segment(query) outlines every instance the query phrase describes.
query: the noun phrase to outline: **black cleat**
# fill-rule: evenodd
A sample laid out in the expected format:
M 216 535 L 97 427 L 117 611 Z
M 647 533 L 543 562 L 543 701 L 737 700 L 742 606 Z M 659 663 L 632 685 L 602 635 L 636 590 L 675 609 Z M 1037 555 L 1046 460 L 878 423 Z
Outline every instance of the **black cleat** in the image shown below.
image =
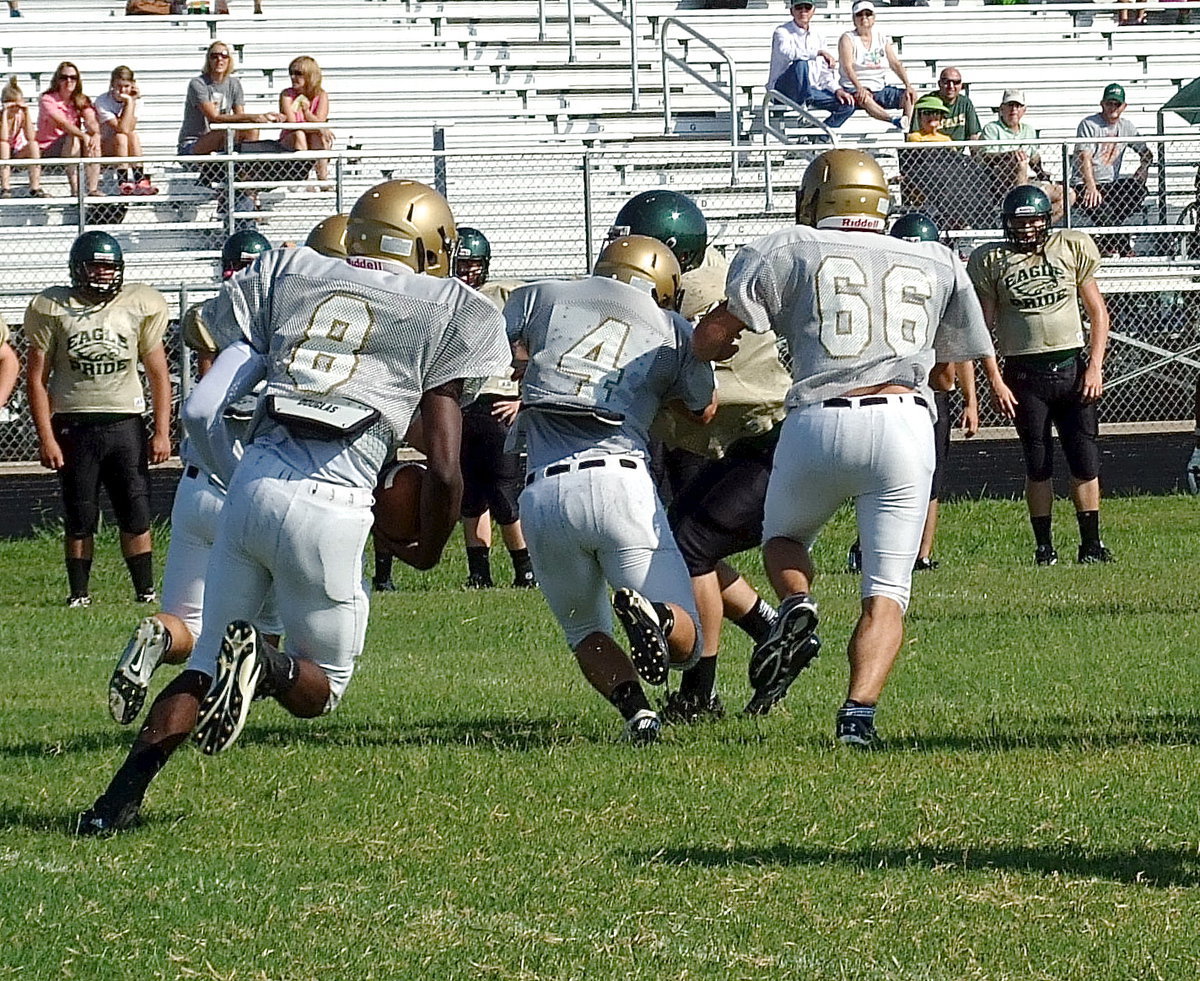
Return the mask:
M 532 570 L 527 571 L 516 575 L 513 582 L 513 588 L 522 589 L 537 589 L 538 583 Z
M 109 682 L 109 710 L 114 720 L 121 725 L 127 725 L 135 719 L 143 706 L 153 674 L 165 654 L 168 642 L 166 627 L 155 617 L 147 617 L 140 622 L 119 660 Z
M 808 594 L 799 593 L 786 597 L 780 605 L 778 618 L 764 641 L 755 648 L 749 664 L 749 680 L 756 693 L 751 703 L 769 700 L 771 705 L 783 698 L 787 690 L 803 668 L 807 666 L 819 651 L 819 644 L 815 647 L 806 643 L 815 631 L 818 621 L 817 604 Z
M 374 579 L 372 582 L 372 588 L 374 592 L 396 592 L 397 588 L 392 580 L 390 578 L 386 579 Z
M 772 685 L 756 691 L 743 710 L 744 715 L 765 716 L 778 701 L 782 699 L 795 676 L 794 675 L 783 685 Z M 821 647 L 821 640 L 816 634 L 812 634 L 802 643 L 797 659 L 802 665 L 796 669 L 797 673 L 818 657 Z
M 1077 556 L 1077 563 L 1082 564 L 1112 563 L 1116 560 L 1109 549 L 1098 541 L 1080 545 Z
M 848 550 L 846 563 L 848 572 L 853 573 L 861 573 L 862 569 L 862 556 L 860 542 L 857 538 Z
M 217 661 L 216 674 L 200 706 L 198 723 L 192 737 L 203 753 L 212 755 L 224 750 L 235 741 L 244 727 L 251 703 L 264 670 L 264 665 L 259 653 L 260 642 L 256 628 L 246 621 L 234 621 L 226 628 Z
M 645 747 L 657 741 L 661 731 L 662 723 L 656 713 L 648 709 L 641 709 L 625 724 L 625 737 L 628 742 L 635 747 Z
M 1038 545 L 1035 551 L 1035 561 L 1036 565 L 1049 567 L 1057 564 L 1058 560 L 1058 553 L 1052 546 L 1044 545 Z
M 639 676 L 650 685 L 658 686 L 667 683 L 670 654 L 666 638 L 660 619 L 652 603 L 635 591 L 623 587 L 615 592 L 612 602 L 614 611 L 626 633 L 630 644 L 630 658 Z
M 140 816 L 140 802 L 128 802 L 115 809 L 107 805 L 102 797 L 90 808 L 78 815 L 73 831 L 78 836 L 110 836 L 123 831 L 138 827 L 142 822 Z
M 931 557 L 918 557 L 914 563 L 913 571 L 931 571 L 936 570 L 939 566 L 939 562 Z
M 661 716 L 664 723 L 678 725 L 688 725 L 697 723 L 718 721 L 724 717 L 725 709 L 718 695 L 714 692 L 707 700 L 687 695 L 680 691 L 676 691 L 669 694 L 662 708 Z
M 464 589 L 473 590 L 489 589 L 494 587 L 494 583 L 490 576 L 474 575 L 468 575 L 468 577 L 464 584 Z
M 861 706 L 843 706 L 837 713 L 835 733 L 838 743 L 862 751 L 873 751 L 883 749 L 884 745 L 874 726 L 874 709 Z

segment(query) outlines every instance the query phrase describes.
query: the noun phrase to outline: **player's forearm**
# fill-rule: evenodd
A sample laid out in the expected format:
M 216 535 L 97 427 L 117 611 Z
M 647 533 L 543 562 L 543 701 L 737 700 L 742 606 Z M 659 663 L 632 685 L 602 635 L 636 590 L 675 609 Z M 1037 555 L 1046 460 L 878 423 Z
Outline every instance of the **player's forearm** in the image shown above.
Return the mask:
M 958 382 L 966 407 L 972 407 L 977 405 L 977 397 L 974 362 L 969 360 L 955 363 L 955 376 Z M 996 360 L 992 358 L 993 365 Z

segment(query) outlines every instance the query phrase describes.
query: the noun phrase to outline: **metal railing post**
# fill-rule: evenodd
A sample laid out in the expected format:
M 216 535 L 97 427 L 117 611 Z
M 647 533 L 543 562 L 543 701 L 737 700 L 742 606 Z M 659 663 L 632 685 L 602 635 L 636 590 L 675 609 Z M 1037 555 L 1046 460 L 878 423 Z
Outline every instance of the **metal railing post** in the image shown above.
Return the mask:
M 573 0 L 567 0 L 568 43 L 568 57 L 569 63 L 575 63 L 577 59 L 576 50 L 575 29 L 574 6 Z
M 545 0 L 538 0 L 538 26 L 539 24 L 538 38 L 539 42 L 544 42 L 546 38 L 546 25 Z
M 637 25 L 637 7 L 636 0 L 629 0 L 629 19 L 631 42 L 631 79 L 632 101 L 631 109 L 637 111 L 640 106 L 638 34 Z
M 591 171 L 590 162 L 591 150 L 585 148 L 582 161 L 583 175 L 583 190 L 585 266 L 583 272 L 584 277 L 591 272 L 592 258 L 595 252 L 592 231 L 593 210 L 592 203 Z
M 225 223 L 227 236 L 232 235 L 236 229 L 236 223 L 234 214 L 238 201 L 238 195 L 235 187 L 236 175 L 236 165 L 232 157 L 234 152 L 235 138 L 234 130 L 226 129 L 226 154 L 230 157 L 226 162 L 226 206 Z

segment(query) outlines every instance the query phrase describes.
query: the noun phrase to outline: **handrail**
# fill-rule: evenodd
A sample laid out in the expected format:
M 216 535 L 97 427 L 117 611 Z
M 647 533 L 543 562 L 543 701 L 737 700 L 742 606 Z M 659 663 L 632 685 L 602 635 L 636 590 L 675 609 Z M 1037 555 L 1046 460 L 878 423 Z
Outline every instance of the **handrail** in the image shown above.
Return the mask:
M 730 142 L 733 149 L 737 149 L 739 142 L 736 65 L 732 57 L 720 47 L 681 19 L 671 16 L 661 21 L 659 39 L 663 89 L 664 135 L 671 134 L 671 116 L 669 74 L 669 66 L 673 64 L 684 71 L 730 105 Z M 680 27 L 702 44 L 722 58 L 728 67 L 729 75 L 728 92 L 703 76 L 688 63 L 667 51 L 669 29 L 672 25 Z M 735 183 L 737 162 L 735 155 L 733 165 Z
M 837 135 L 823 122 L 819 120 L 800 104 L 777 90 L 773 89 L 767 91 L 763 101 L 763 140 L 765 145 L 767 135 L 775 136 L 781 143 L 789 143 L 787 131 L 781 127 L 777 127 L 772 123 L 770 109 L 772 105 L 780 105 L 795 112 L 805 121 L 811 124 L 825 135 L 833 146 L 839 145 Z
M 639 45 L 637 33 L 637 0 L 623 0 L 623 4 L 628 4 L 629 19 L 609 7 L 601 0 L 589 0 L 592 4 L 630 31 L 631 109 L 637 111 L 640 107 L 639 74 Z M 569 61 L 575 62 L 575 49 L 573 0 L 567 0 L 568 12 L 568 31 Z

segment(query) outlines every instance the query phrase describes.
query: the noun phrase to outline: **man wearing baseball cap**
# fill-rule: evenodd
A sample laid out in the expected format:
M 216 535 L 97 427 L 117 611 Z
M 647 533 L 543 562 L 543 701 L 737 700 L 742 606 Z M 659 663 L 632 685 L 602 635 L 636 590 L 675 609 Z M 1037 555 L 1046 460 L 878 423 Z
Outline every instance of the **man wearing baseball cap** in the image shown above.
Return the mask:
M 959 68 L 952 66 L 946 66 L 940 71 L 937 91 L 933 94 L 940 98 L 947 108 L 947 117 L 942 127 L 942 131 L 953 141 L 962 141 L 979 139 L 982 128 L 976 109 L 971 99 L 963 90 L 963 78 Z M 919 120 L 915 114 L 909 131 L 916 131 L 919 126 Z
M 773 33 L 771 62 L 767 89 L 778 91 L 800 105 L 830 112 L 824 123 L 832 128 L 841 126 L 856 108 L 853 97 L 838 86 L 834 68 L 837 61 L 827 48 L 819 30 L 810 26 L 814 12 L 813 0 L 792 0 L 790 7 L 793 19 L 779 26 Z
M 1063 190 L 1061 184 L 1054 181 L 1043 165 L 1039 147 L 1030 143 L 1037 138 L 1037 130 L 1023 121 L 1027 105 L 1024 91 L 1016 88 L 1004 89 L 1000 105 L 995 110 L 999 118 L 984 125 L 981 136 L 981 141 L 998 145 L 980 147 L 978 159 L 990 171 L 993 181 L 993 193 L 997 201 L 1015 185 L 1035 182 L 1051 200 L 1053 219 L 1058 222 L 1063 216 Z M 1074 196 L 1072 191 L 1071 200 L 1074 204 Z
M 1076 145 L 1073 179 L 1080 209 L 1097 225 L 1121 225 L 1141 204 L 1145 197 L 1148 173 L 1153 157 L 1145 143 L 1114 143 L 1082 142 Z M 1077 136 L 1089 140 L 1101 137 L 1136 137 L 1140 134 L 1135 125 L 1121 117 L 1126 105 L 1125 91 L 1120 83 L 1111 83 L 1103 91 L 1099 112 L 1083 119 L 1078 125 Z M 1133 255 L 1129 235 L 1096 235 L 1096 242 L 1102 253 L 1110 255 Z M 1127 147 L 1131 147 L 1139 154 L 1140 164 L 1133 177 L 1121 178 L 1120 173 L 1123 156 Z

